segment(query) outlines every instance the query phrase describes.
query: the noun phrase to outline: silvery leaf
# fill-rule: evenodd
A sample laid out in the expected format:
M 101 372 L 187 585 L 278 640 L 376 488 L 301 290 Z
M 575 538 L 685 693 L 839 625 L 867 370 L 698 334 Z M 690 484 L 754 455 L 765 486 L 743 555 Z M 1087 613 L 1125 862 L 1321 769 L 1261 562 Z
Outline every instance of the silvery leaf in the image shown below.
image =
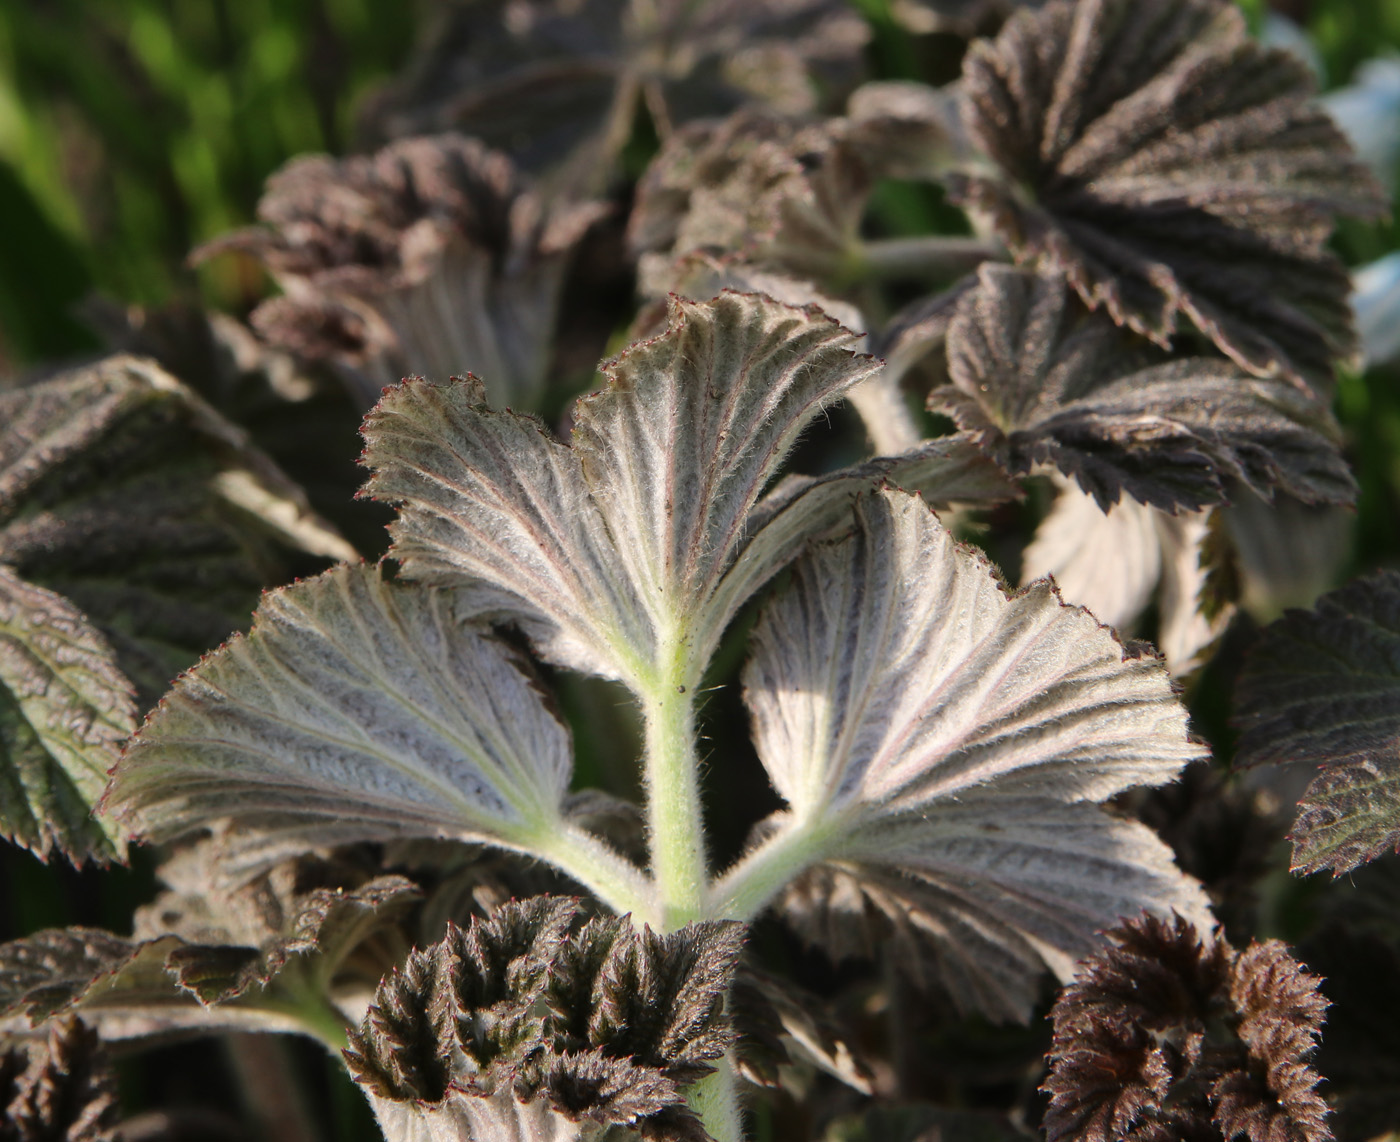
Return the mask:
M 1221 634 L 1234 610 L 1226 605 L 1208 615 L 1204 613 L 1208 571 L 1204 554 L 1210 519 L 1209 512 L 1168 514 L 1125 497 L 1105 511 L 1093 498 L 1061 478 L 1058 497 L 1023 554 L 1022 583 L 1052 574 L 1064 600 L 1085 607 L 1102 622 L 1132 634 L 1147 605 L 1156 600 L 1158 616 L 1157 645 L 1172 672 L 1180 677 L 1199 664 L 1199 654 Z
M 1207 915 L 1200 888 L 1173 869 L 1167 849 L 1141 826 L 1117 820 L 1093 805 L 1132 785 L 1165 783 L 1203 751 L 1187 735 L 1186 714 L 1159 659 L 1132 655 L 1088 613 L 1064 604 L 1044 581 L 1008 597 L 988 563 L 958 545 L 918 498 L 888 490 L 859 499 L 855 535 L 812 551 L 793 566 L 791 584 L 766 608 L 756 628 L 744 685 L 760 757 L 788 808 L 770 837 L 715 890 L 722 896 L 743 883 L 746 867 L 762 867 L 765 850 L 796 852 L 798 864 L 849 863 L 858 882 L 866 865 L 883 867 L 888 878 L 912 877 L 943 902 L 928 921 L 973 964 L 1017 961 L 1021 969 L 987 967 L 994 981 L 973 991 L 974 1003 L 1001 1016 L 1025 1014 L 1029 985 L 1007 982 L 1047 964 L 1064 975 L 1100 928 L 1129 907 Z
M 805 425 L 877 366 L 849 351 L 854 336 L 816 311 L 793 309 L 757 295 L 724 294 L 705 304 L 675 298 L 668 332 L 633 346 L 604 366 L 609 386 L 578 403 L 574 447 L 552 440 L 537 421 L 484 407 L 480 386 L 471 380 L 440 386 L 414 381 L 390 392 L 365 423 L 371 495 L 400 505 L 393 552 L 412 578 L 463 585 L 478 610 L 520 623 L 549 658 L 576 668 L 635 683 L 657 669 L 663 641 L 679 638 L 686 646 L 679 682 L 695 682 L 728 621 L 747 596 L 797 552 L 791 547 L 750 560 L 755 531 L 750 515 Z M 824 500 L 817 498 L 816 528 L 829 527 Z M 789 516 L 787 536 L 802 533 Z
M 249 635 L 236 637 L 180 679 L 126 750 L 105 799 L 105 809 L 145 836 L 161 841 L 223 817 L 256 830 L 295 825 L 302 850 L 318 845 L 399 836 L 440 836 L 524 844 L 532 834 L 558 824 L 572 766 L 569 736 L 503 644 L 461 622 L 452 591 L 386 582 L 376 567 L 347 566 L 266 596 Z

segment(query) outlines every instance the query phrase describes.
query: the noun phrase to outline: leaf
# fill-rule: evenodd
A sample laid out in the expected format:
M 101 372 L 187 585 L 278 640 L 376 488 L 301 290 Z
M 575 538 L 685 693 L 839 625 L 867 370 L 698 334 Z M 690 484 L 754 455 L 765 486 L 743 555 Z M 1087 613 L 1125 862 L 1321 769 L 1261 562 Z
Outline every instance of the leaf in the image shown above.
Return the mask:
M 725 1001 L 740 1035 L 736 1063 L 742 1076 L 759 1085 L 781 1088 L 778 1067 L 798 1060 L 820 1069 L 867 1096 L 875 1093 L 870 1069 L 860 1055 L 853 1038 L 821 997 L 785 978 L 742 963 Z
M 951 197 L 991 223 L 1018 260 L 1063 272 L 1084 302 L 1167 347 L 1186 319 L 1247 371 L 1262 377 L 1277 372 L 1301 385 L 1326 392 L 1334 358 L 1354 352 L 1346 270 L 1326 248 L 1334 211 L 1373 217 L 1384 208 L 1380 190 L 1331 120 L 1312 101 L 1313 81 L 1301 59 L 1251 41 L 1239 11 L 1215 0 L 1080 0 L 1013 14 L 994 41 L 978 41 L 963 64 L 964 124 L 997 171 L 969 173 L 949 181 Z
M 376 94 L 366 116 L 373 132 L 387 138 L 453 128 L 481 137 L 490 145 L 506 148 L 529 170 L 554 168 L 553 181 L 603 186 L 612 173 L 643 104 L 663 139 L 675 123 L 698 116 L 725 112 L 750 99 L 799 113 L 814 108 L 819 83 L 840 88 L 856 78 L 868 29 L 859 15 L 834 0 L 738 2 L 726 0 L 700 5 L 669 2 L 643 7 L 625 0 L 535 0 L 513 5 L 498 1 L 450 11 L 430 29 L 401 80 Z
M 248 636 L 238 636 L 180 679 L 127 748 L 103 803 L 105 810 L 151 839 L 169 839 L 221 817 L 257 829 L 294 825 L 302 848 L 398 836 L 441 836 L 522 845 L 541 830 L 557 826 L 572 767 L 569 736 L 503 644 L 461 623 L 452 591 L 386 583 L 377 567 L 345 566 L 266 596 Z
M 90 812 L 106 784 L 106 773 L 116 762 L 121 742 L 137 728 L 131 685 L 116 666 L 110 646 L 73 605 L 59 595 L 23 581 L 0 564 L 0 834 L 46 857 L 56 850 L 78 865 L 91 858 L 103 861 L 123 857 L 124 843 L 119 831 L 93 819 Z
M 1335 877 L 1400 845 L 1400 671 L 1400 574 L 1384 572 L 1352 583 L 1322 598 L 1313 611 L 1292 610 L 1268 628 L 1249 656 L 1237 686 L 1233 722 L 1240 731 L 1237 758 L 1240 764 L 1299 763 L 1325 767 L 1304 793 L 1293 829 L 1293 872 L 1311 873 L 1330 867 Z
M 563 279 L 577 242 L 608 209 L 601 203 L 543 205 L 504 155 L 457 134 L 401 140 L 369 156 L 297 158 L 270 177 L 257 211 L 265 226 L 233 232 L 195 251 L 197 261 L 235 250 L 253 256 L 269 269 L 285 294 L 259 304 L 249 320 L 268 340 L 309 360 L 335 361 L 361 408 L 372 405 L 384 387 L 412 375 L 445 376 L 470 370 L 489 378 L 494 405 L 537 409 L 545 396 Z
M 76 1018 L 70 1018 L 51 1025 L 43 1041 L 31 1041 L 25 1048 L 0 1046 L 0 1138 L 7 1142 L 47 1142 L 61 1138 L 65 1142 L 113 1142 L 120 1135 L 114 1130 L 119 1111 L 115 1078 L 97 1035 Z
M 752 561 L 750 514 L 806 424 L 876 366 L 848 351 L 853 336 L 815 311 L 795 310 L 758 296 L 724 294 L 707 304 L 674 299 L 671 326 L 663 336 L 635 345 L 604 367 L 609 387 L 579 403 L 573 449 L 550 439 L 536 420 L 485 408 L 479 383 L 470 380 L 439 387 L 415 380 L 389 392 L 365 423 L 371 495 L 400 505 L 393 552 L 413 579 L 465 585 L 474 610 L 519 622 L 549 659 L 635 685 L 671 664 L 658 661 L 671 638 L 685 646 L 675 683 L 693 685 L 727 624 L 746 597 L 796 553 L 791 546 Z M 827 528 L 826 499 L 817 498 L 817 526 Z M 792 515 L 783 522 L 788 538 L 801 531 Z
M 1173 513 L 1179 506 L 1194 510 L 1225 498 L 1227 479 L 1239 480 L 1267 499 L 1278 489 L 1306 502 L 1351 502 L 1357 490 L 1336 445 L 1337 431 L 1326 408 L 1281 381 L 1254 378 L 1223 359 L 1188 357 L 1154 364 L 1142 358 L 1104 317 L 1078 313 L 1060 275 L 984 265 L 976 289 L 962 298 L 947 332 L 951 385 L 931 393 L 929 408 L 949 414 L 1013 472 L 1028 472 L 1036 463 L 1049 463 L 1073 478 L 1106 509 L 1125 493 L 1141 502 Z
M 237 1028 L 306 1032 L 316 1004 L 363 1008 L 383 973 L 407 951 L 408 937 L 397 930 L 423 893 L 402 876 L 370 876 L 364 869 L 321 858 L 306 857 L 287 862 L 230 891 L 217 884 L 210 873 L 226 852 L 222 840 L 206 838 L 162 867 L 161 876 L 176 887 L 137 911 L 131 939 L 87 928 L 51 930 L 0 946 L 0 1030 L 18 1013 L 35 1023 L 77 1009 L 108 1038 L 168 1037 Z
M 1132 656 L 1085 611 L 1063 605 L 1048 582 L 1007 597 L 987 562 L 958 546 L 918 498 L 888 490 L 858 500 L 854 536 L 813 550 L 794 565 L 790 585 L 762 612 L 744 685 L 759 756 L 788 808 L 768 840 L 726 878 L 731 887 L 768 851 L 799 853 L 801 867 L 832 860 L 863 889 L 868 878 L 896 898 L 913 897 L 914 921 L 939 947 L 940 969 L 961 977 L 954 995 L 1001 1018 L 1025 1018 L 1032 997 L 1029 983 L 1044 963 L 1067 976 L 1074 958 L 1091 948 L 1094 933 L 1130 907 L 1208 916 L 1200 888 L 1174 870 L 1167 849 L 1141 826 L 1112 818 L 1092 804 L 1133 785 L 1164 783 L 1204 751 L 1186 736 L 1186 715 L 1159 660 Z
M 1201 655 L 1221 635 L 1233 614 L 1233 607 L 1223 603 L 1207 615 L 1207 578 L 1212 565 L 1207 546 L 1210 523 L 1209 514 L 1180 512 L 1174 516 L 1125 498 L 1104 511 L 1095 500 L 1062 479 L 1058 479 L 1059 494 L 1023 554 L 1022 583 L 1052 574 L 1064 600 L 1085 607 L 1101 621 L 1126 633 L 1135 633 L 1137 621 L 1155 599 L 1158 618 L 1156 642 L 1171 671 L 1180 678 L 1201 664 Z
M 1171 924 L 1144 916 L 1108 931 L 1108 944 L 1085 962 L 1074 982 L 1063 991 L 1052 1012 L 1055 1028 L 1050 1077 L 1041 1089 L 1052 1096 L 1044 1124 L 1050 1142 L 1095 1138 L 1192 1138 L 1210 1136 L 1212 1123 L 1223 1138 L 1295 1138 L 1302 1142 L 1328 1142 L 1333 1136 L 1326 1126 L 1327 1104 L 1314 1090 L 1321 1077 L 1306 1061 L 1317 1042 L 1326 1002 L 1317 991 L 1319 979 L 1306 973 L 1280 942 L 1253 943 L 1243 953 L 1198 933 L 1178 916 Z
M 105 1041 L 179 1037 L 232 1029 L 267 1030 L 293 1034 L 305 1030 L 295 1017 L 281 1010 L 238 1003 L 212 1009 L 204 1007 L 191 992 L 183 991 L 166 969 L 167 956 L 183 943 L 176 935 L 152 941 L 128 940 L 97 929 L 77 928 L 44 930 L 24 939 L 0 944 L 0 1031 L 21 1031 L 55 1016 L 77 1010 Z
M 63 594 L 99 630 L 116 652 L 118 668 L 136 685 L 140 705 L 154 703 L 172 677 L 246 621 L 261 589 L 295 572 L 320 570 L 328 559 L 353 558 L 353 549 L 310 511 L 301 492 L 231 424 L 173 378 L 147 361 L 117 356 L 28 387 L 0 393 L 0 561 L 28 582 Z
M 204 1004 L 221 1003 L 271 982 L 294 958 L 305 957 L 302 974 L 313 986 L 330 994 L 346 959 L 373 934 L 386 947 L 383 966 L 368 965 L 370 991 L 393 960 L 395 946 L 407 943 L 392 931 L 424 895 L 412 881 L 396 875 L 371 876 L 363 868 L 306 856 L 282 863 L 249 882 L 230 888 L 219 883 L 219 866 L 227 863 L 228 847 L 221 837 L 202 840 L 161 867 L 160 876 L 172 889 L 136 912 L 134 936 L 153 941 L 174 933 L 186 943 L 169 954 L 165 965 L 181 986 L 195 993 Z
M 572 900 L 538 897 L 504 906 L 465 930 L 450 928 L 444 941 L 409 956 L 403 968 L 386 977 L 345 1058 L 353 1076 L 365 1087 L 387 1138 L 573 1138 L 585 1136 L 582 1123 L 632 1126 L 650 1138 L 698 1141 L 706 1136 L 685 1104 L 681 1087 L 707 1072 L 733 1041 L 722 1006 L 742 944 L 742 926 L 724 921 L 703 922 L 664 936 L 632 928 L 629 917 L 606 917 L 575 927 L 578 908 Z

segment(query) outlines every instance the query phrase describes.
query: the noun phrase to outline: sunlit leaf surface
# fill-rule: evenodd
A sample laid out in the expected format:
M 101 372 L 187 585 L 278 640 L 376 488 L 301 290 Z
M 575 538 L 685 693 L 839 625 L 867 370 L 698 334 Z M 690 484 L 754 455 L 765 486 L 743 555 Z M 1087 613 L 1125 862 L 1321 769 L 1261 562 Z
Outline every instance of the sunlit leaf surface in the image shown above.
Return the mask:
M 295 823 L 303 846 L 404 835 L 519 841 L 558 819 L 572 766 L 569 736 L 505 645 L 461 622 L 452 591 L 386 582 L 377 568 L 352 564 L 266 596 L 250 634 L 236 638 L 182 677 L 128 748 L 105 800 L 105 809 L 151 839 L 168 838 L 222 816 L 262 830 Z
M 875 909 L 899 912 L 936 947 L 938 969 L 964 1003 L 1002 1017 L 1025 1017 L 1037 971 L 1047 963 L 1064 977 L 1100 927 L 1139 907 L 1207 916 L 1200 888 L 1176 871 L 1165 847 L 1144 827 L 1112 817 L 1093 804 L 1133 785 L 1164 783 L 1205 751 L 1186 736 L 1186 714 L 1159 659 L 1128 654 L 1112 633 L 1081 609 L 1065 606 L 1044 581 L 1009 597 L 984 559 L 958 545 L 918 498 L 889 490 L 859 500 L 855 535 L 813 551 L 793 566 L 791 585 L 762 613 L 744 681 L 760 756 L 789 812 L 775 822 L 776 838 L 801 832 L 850 879 L 843 911 L 863 914 L 866 882 L 894 902 Z

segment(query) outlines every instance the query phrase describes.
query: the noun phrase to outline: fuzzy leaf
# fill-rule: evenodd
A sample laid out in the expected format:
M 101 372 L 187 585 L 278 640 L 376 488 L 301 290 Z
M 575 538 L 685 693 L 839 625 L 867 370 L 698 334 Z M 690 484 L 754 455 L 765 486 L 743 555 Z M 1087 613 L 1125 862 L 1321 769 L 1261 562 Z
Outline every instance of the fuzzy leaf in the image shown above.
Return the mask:
M 300 1023 L 280 1010 L 239 1003 L 206 1009 L 191 992 L 181 989 L 166 967 L 168 956 L 184 942 L 174 935 L 146 941 L 125 939 L 100 930 L 76 928 L 45 930 L 24 939 L 0 945 L 0 1030 L 19 1031 L 57 1015 L 77 1010 L 107 1041 L 184 1035 L 236 1029 L 301 1032 Z
M 572 765 L 568 735 L 502 643 L 460 623 L 451 591 L 387 583 L 373 567 L 347 566 L 266 596 L 249 635 L 237 637 L 183 677 L 128 747 L 106 796 L 104 808 L 147 836 L 164 840 L 223 817 L 257 829 L 296 824 L 302 850 L 319 845 L 405 835 L 521 841 L 558 820 Z
M 760 757 L 789 808 L 769 843 L 781 847 L 807 836 L 809 858 L 851 861 L 858 882 L 870 868 L 897 896 L 904 876 L 921 921 L 977 981 L 964 997 L 1001 1017 L 1025 1015 L 1029 988 L 1008 982 L 1047 963 L 1063 975 L 1092 942 L 1092 934 L 1130 907 L 1207 916 L 1200 888 L 1173 870 L 1167 850 L 1142 827 L 1113 819 L 1091 804 L 1133 785 L 1164 783 L 1204 751 L 1187 738 L 1186 716 L 1160 660 L 1129 656 L 1113 635 L 1081 609 L 1064 606 L 1047 582 L 1007 597 L 987 562 L 959 546 L 918 498 L 886 490 L 858 501 L 856 535 L 812 551 L 794 566 L 791 585 L 765 610 L 756 628 L 744 685 Z
M 309 511 L 303 494 L 235 427 L 163 370 L 135 358 L 115 357 L 35 385 L 0 393 L 0 560 L 29 582 L 62 593 L 103 633 L 143 703 L 154 703 L 175 675 L 248 620 L 261 587 L 325 567 L 325 559 L 355 558 L 353 549 Z
M 1304 793 L 1292 834 L 1294 872 L 1311 873 L 1329 867 L 1337 876 L 1400 845 L 1400 594 L 1400 574 L 1385 572 L 1350 584 L 1324 597 L 1311 612 L 1295 610 L 1268 628 L 1250 656 L 1237 688 L 1235 722 L 1241 731 L 1237 755 L 1242 764 L 1298 762 L 1325 767 Z
M 836 0 L 718 0 L 702 5 L 667 2 L 643 7 L 626 0 L 530 0 L 513 4 L 493 0 L 449 10 L 435 23 L 402 80 L 382 91 L 369 107 L 369 121 L 384 138 L 454 128 L 510 150 L 527 168 L 564 167 L 552 180 L 602 185 L 627 142 L 642 99 L 663 138 L 675 123 L 699 116 L 726 112 L 749 98 L 789 111 L 808 111 L 815 105 L 816 77 L 838 84 L 854 80 L 868 31 L 863 19 Z
M 1238 479 L 1268 499 L 1276 488 L 1307 502 L 1350 502 L 1356 487 L 1337 449 L 1335 428 L 1326 409 L 1281 381 L 1253 378 L 1224 359 L 1190 358 L 1151 364 L 1138 358 L 1107 319 L 1079 311 L 1058 273 L 1035 274 L 1002 266 L 983 266 L 977 288 L 960 300 L 947 334 L 951 386 L 933 392 L 929 407 L 949 414 L 1014 472 L 1028 472 L 1035 463 L 1049 463 L 1073 478 L 1106 509 L 1125 493 L 1142 502 L 1171 512 L 1182 505 L 1193 510 L 1224 498 L 1226 478 Z
M 597 203 L 545 207 L 519 177 L 508 157 L 458 134 L 398 141 L 371 156 L 297 158 L 270 177 L 257 214 L 266 227 L 238 231 L 199 248 L 194 257 L 204 259 L 232 250 L 251 254 L 268 267 L 285 293 L 258 306 L 249 320 L 268 340 L 306 358 L 336 361 L 362 409 L 371 406 L 383 388 L 409 375 L 444 376 L 471 370 L 490 379 L 492 403 L 530 409 L 540 405 L 550 365 L 560 291 L 575 245 L 607 208 Z
M 116 666 L 109 644 L 67 599 L 22 580 L 0 564 L 0 834 L 45 856 L 56 850 L 78 865 L 89 857 L 104 860 L 122 856 L 124 847 L 119 831 L 92 819 L 91 810 L 105 786 L 107 771 L 115 764 L 121 742 L 135 730 L 136 718 L 131 685 Z
M 1333 359 L 1355 350 L 1345 269 L 1326 247 L 1334 211 L 1375 216 L 1384 198 L 1335 125 L 1311 99 L 1314 85 L 1305 63 L 1288 53 L 1252 42 L 1238 10 L 1217 0 L 1058 0 L 1039 11 L 1012 15 L 994 41 L 978 41 L 963 62 L 964 120 L 969 133 L 999 169 L 996 177 L 975 173 L 952 181 L 953 197 L 990 221 L 1018 259 L 1063 271 L 1085 303 L 1167 346 L 1184 317 L 1241 366 L 1258 376 L 1276 372 L 1319 390 L 1330 384 Z
M 848 352 L 853 336 L 816 312 L 792 309 L 758 296 L 725 294 L 705 304 L 673 299 L 671 328 L 660 337 L 634 346 L 604 366 L 610 385 L 579 404 L 574 448 L 550 440 L 537 421 L 485 408 L 479 384 L 470 380 L 443 387 L 412 381 L 390 392 L 366 421 L 366 463 L 376 471 L 367 488 L 375 497 L 401 504 L 393 551 L 413 578 L 467 585 L 474 609 L 519 621 L 547 656 L 569 666 L 635 683 L 658 669 L 662 640 L 678 633 L 688 641 L 681 683 L 695 682 L 724 628 L 747 596 L 795 552 L 747 558 L 755 540 L 748 516 L 801 431 L 820 411 L 876 366 Z M 826 502 L 817 497 L 817 529 L 828 527 Z
M 592 1137 L 596 1126 L 622 1125 L 638 1128 L 647 1138 L 697 1142 L 706 1137 L 685 1103 L 681 1087 L 706 1073 L 732 1042 L 722 1005 L 742 943 L 741 925 L 710 921 L 663 936 L 633 929 L 629 917 L 598 918 L 571 932 L 578 910 L 574 901 L 539 897 L 507 905 L 464 930 L 452 928 L 438 945 L 411 954 L 403 967 L 386 977 L 345 1058 L 353 1074 L 366 1089 L 386 1135 L 392 1139 L 487 1137 L 542 1139 Z

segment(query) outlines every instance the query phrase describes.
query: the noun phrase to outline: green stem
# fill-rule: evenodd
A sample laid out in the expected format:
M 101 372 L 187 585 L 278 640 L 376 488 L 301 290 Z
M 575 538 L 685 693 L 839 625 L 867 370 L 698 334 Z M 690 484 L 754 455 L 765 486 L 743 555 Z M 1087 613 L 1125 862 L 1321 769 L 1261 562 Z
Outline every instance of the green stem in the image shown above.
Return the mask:
M 1005 258 L 1005 247 L 998 240 L 974 236 L 938 235 L 920 235 L 874 240 L 860 243 L 854 252 L 855 260 L 866 275 L 882 278 L 897 277 L 925 277 L 948 278 L 960 277 L 986 260 Z
M 687 1101 L 700 1120 L 708 1134 L 717 1142 L 739 1142 L 743 1139 L 742 1120 L 738 1087 L 732 1060 L 727 1053 L 717 1064 L 716 1071 L 693 1084 L 687 1091 Z
M 533 838 L 526 851 L 545 860 L 584 886 L 598 899 L 619 914 L 631 913 L 639 923 L 660 924 L 663 919 L 658 903 L 655 884 L 642 871 L 600 839 L 573 824 L 555 822 L 550 829 Z
M 713 885 L 706 906 L 707 916 L 752 922 L 784 887 L 812 864 L 832 856 L 841 829 L 835 821 L 828 821 L 821 827 L 795 823 L 789 823 L 770 836 L 759 848 L 751 852 Z
M 679 681 L 683 674 L 678 668 L 655 682 L 643 693 L 648 830 L 652 868 L 659 894 L 663 931 L 673 931 L 701 917 L 708 883 L 696 737 L 694 686 Z

